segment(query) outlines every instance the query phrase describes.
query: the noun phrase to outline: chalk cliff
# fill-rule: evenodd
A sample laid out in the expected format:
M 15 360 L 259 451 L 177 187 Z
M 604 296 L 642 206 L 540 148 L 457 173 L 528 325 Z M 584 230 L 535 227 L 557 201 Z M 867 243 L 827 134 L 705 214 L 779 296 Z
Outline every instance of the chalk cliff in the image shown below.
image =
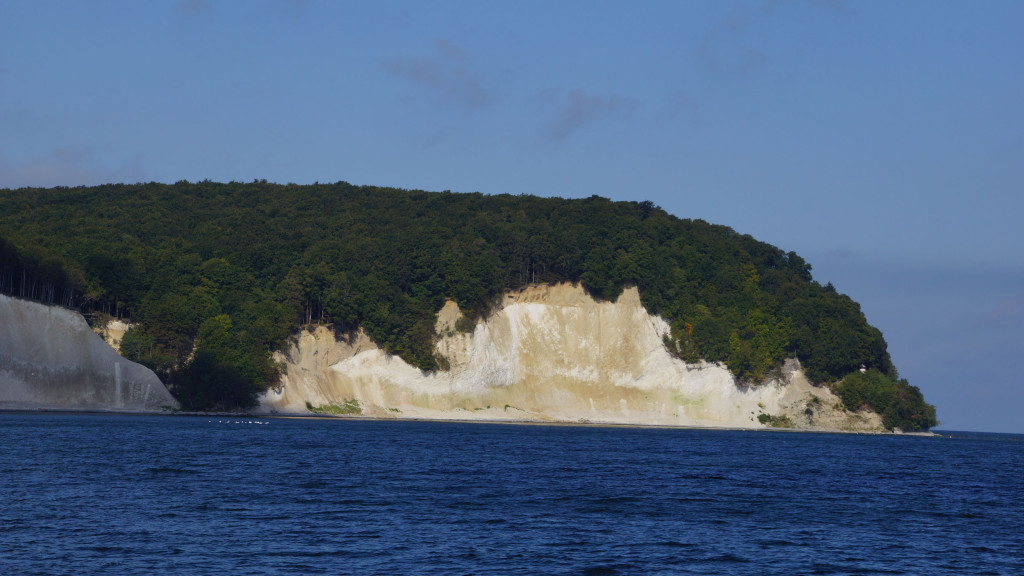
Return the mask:
M 119 319 L 112 319 L 98 327 L 94 327 L 93 331 L 97 333 L 108 345 L 120 354 L 120 345 L 126 332 L 131 328 L 131 323 Z
M 0 295 L 0 409 L 108 410 L 113 411 L 155 411 L 179 406 L 156 375 L 149 369 L 121 357 L 94 332 L 77 312 Z
M 663 343 L 669 324 L 644 310 L 637 289 L 628 289 L 614 302 L 595 302 L 579 285 L 536 286 L 506 295 L 494 313 L 467 334 L 455 328 L 461 314 L 454 302 L 448 302 L 438 315 L 436 352 L 447 360 L 449 369 L 427 374 L 382 351 L 362 332 L 338 336 L 325 326 L 301 332 L 276 358 L 286 369 L 281 385 L 262 396 L 260 410 L 271 413 L 329 413 L 401 418 L 514 420 L 753 428 L 777 424 L 807 429 L 840 430 L 881 430 L 881 421 L 875 413 L 847 413 L 828 389 L 810 385 L 795 360 L 788 361 L 778 376 L 756 386 L 738 386 L 726 367 L 710 363 L 688 364 L 670 354 Z

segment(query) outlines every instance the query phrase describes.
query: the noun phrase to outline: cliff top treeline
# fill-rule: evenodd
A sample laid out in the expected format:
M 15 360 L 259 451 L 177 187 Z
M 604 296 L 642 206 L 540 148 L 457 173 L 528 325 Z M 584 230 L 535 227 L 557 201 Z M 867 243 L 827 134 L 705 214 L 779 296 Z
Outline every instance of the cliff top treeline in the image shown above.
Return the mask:
M 181 181 L 173 185 L 148 184 L 0 191 L 0 290 L 16 294 L 32 276 L 46 277 L 51 301 L 131 317 L 135 325 L 121 345 L 125 356 L 149 365 L 169 381 L 186 408 L 243 406 L 278 376 L 268 354 L 306 322 L 331 322 L 342 331 L 361 327 L 385 349 L 428 371 L 440 367 L 433 350 L 435 314 L 450 297 L 471 317 L 486 315 L 501 292 L 536 282 L 580 281 L 596 298 L 615 299 L 626 285 L 637 285 L 646 309 L 669 320 L 673 332 L 668 346 L 686 360 L 724 361 L 742 381 L 758 380 L 787 357 L 798 357 L 813 381 L 834 383 L 865 366 L 894 390 L 885 396 L 886 425 L 917 430 L 934 425 L 934 409 L 923 402 L 917 389 L 898 378 L 881 333 L 868 324 L 855 301 L 812 280 L 810 265 L 798 256 L 717 225 L 674 217 L 649 202 L 615 202 L 597 196 L 575 200 L 527 196 L 439 193 L 337 184 L 291 185 Z M 871 405 L 872 394 L 850 394 L 853 399 Z

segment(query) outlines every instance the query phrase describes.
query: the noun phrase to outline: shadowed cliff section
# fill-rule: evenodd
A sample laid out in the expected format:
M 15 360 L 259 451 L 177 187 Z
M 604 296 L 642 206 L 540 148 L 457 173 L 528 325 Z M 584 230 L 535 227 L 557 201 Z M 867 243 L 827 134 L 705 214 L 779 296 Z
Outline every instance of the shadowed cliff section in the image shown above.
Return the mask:
M 128 411 L 158 411 L 179 406 L 152 370 L 121 357 L 91 330 L 80 314 L 70 310 L 12 298 L 0 294 L 0 409 L 33 409 Z

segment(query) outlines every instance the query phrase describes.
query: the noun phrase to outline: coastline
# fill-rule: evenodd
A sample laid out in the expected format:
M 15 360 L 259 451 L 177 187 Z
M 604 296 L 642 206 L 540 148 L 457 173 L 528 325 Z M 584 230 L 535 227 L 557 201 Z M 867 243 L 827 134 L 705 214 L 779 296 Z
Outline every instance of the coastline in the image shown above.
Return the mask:
M 284 413 L 271 414 L 247 412 L 189 412 L 169 410 L 155 411 L 138 411 L 86 409 L 7 407 L 0 405 L 0 417 L 6 414 L 98 415 L 152 416 L 175 417 L 214 417 L 289 420 L 374 421 L 413 422 L 432 422 L 452 424 L 469 424 L 611 428 L 729 431 L 769 432 L 882 436 L 948 437 L 935 432 L 910 432 L 810 429 L 766 427 L 751 428 L 720 426 L 703 426 L 633 423 L 589 421 L 585 422 L 559 421 L 532 419 L 477 419 L 398 417 L 383 418 L 361 415 L 288 414 Z

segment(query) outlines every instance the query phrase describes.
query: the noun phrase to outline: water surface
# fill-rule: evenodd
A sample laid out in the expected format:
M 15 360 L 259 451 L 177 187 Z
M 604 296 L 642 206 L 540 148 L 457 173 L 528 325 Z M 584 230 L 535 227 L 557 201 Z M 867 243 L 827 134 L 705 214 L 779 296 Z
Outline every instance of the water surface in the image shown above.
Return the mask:
M 611 574 L 1024 574 L 1024 442 L 1020 436 L 967 433 L 938 438 L 828 434 L 386 421 L 0 413 L 0 574 Z

